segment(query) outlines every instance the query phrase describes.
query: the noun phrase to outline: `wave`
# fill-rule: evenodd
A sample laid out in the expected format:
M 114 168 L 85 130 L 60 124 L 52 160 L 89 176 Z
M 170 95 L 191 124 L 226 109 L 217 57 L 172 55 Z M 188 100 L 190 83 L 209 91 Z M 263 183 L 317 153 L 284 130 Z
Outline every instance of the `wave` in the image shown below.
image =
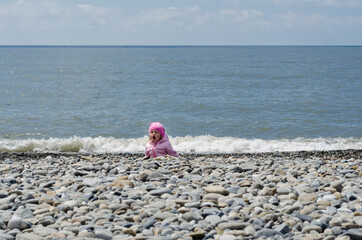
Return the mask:
M 173 148 L 180 153 L 250 153 L 273 152 L 300 151 L 322 151 L 333 150 L 362 149 L 362 138 L 305 138 L 268 140 L 262 139 L 249 139 L 230 137 L 217 137 L 207 135 L 201 136 L 170 137 Z M 146 136 L 139 138 L 123 139 L 119 139 L 111 137 L 79 137 L 75 136 L 68 138 L 30 139 L 8 139 L 0 138 L 0 152 L 68 152 L 91 153 L 142 153 L 148 137 Z

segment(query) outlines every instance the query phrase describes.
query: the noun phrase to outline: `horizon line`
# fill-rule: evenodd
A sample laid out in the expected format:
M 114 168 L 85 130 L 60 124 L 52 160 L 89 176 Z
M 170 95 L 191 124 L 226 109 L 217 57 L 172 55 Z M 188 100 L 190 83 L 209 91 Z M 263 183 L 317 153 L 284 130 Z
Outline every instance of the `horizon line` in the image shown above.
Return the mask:
M 49 44 L 24 44 L 26 45 L 18 44 L 11 45 L 3 44 L 5 45 L 0 45 L 0 47 L 111 47 L 167 47 L 361 47 L 362 45 L 358 45 L 328 44 L 323 45 L 321 44 L 258 44 L 243 44 L 245 45 L 239 44 L 214 44 L 198 45 L 200 44 L 188 45 L 189 44 L 184 45 L 170 44 L 162 45 L 154 44 L 156 45 L 149 44 L 151 45 L 141 45 L 143 44 L 137 45 L 118 45 L 96 44 L 86 44 L 82 45 L 74 44 L 53 44 L 55 45 Z

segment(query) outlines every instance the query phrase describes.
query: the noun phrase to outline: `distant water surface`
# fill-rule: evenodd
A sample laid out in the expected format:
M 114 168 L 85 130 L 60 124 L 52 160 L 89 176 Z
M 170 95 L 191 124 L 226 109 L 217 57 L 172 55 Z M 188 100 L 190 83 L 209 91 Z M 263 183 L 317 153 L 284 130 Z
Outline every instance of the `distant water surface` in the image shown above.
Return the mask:
M 106 152 L 143 151 L 149 122 L 158 121 L 162 123 L 180 151 L 213 152 L 276 151 L 323 149 L 361 148 L 362 126 L 361 122 L 362 62 L 362 47 L 274 47 L 270 46 L 196 47 L 0 47 L 0 151 L 101 151 Z

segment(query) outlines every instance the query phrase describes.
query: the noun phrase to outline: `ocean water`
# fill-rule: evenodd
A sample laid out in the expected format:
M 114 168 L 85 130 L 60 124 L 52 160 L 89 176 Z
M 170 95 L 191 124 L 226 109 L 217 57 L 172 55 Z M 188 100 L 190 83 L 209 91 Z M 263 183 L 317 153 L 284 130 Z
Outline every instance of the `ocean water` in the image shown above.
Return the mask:
M 75 47 L 27 46 L 21 47 L 1 46 L 0 51 L 0 151 L 13 152 L 31 151 L 46 152 L 78 152 L 101 153 L 143 152 L 149 124 L 154 121 L 159 121 L 164 125 L 174 148 L 179 152 L 215 153 L 263 152 L 309 150 L 362 149 L 362 47 L 320 46 L 224 46 L 204 47 L 200 46 L 106 47 Z

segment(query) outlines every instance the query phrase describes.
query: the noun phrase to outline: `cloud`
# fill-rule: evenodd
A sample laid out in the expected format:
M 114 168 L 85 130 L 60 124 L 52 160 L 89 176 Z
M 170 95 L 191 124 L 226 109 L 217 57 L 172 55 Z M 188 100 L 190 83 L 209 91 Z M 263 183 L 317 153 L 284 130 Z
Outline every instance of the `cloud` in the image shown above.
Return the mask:
M 101 15 L 105 13 L 106 12 L 106 8 L 105 7 L 91 6 L 93 5 L 83 4 L 79 4 L 77 5 L 80 10 L 86 13 L 93 15 Z
M 198 13 L 200 9 L 198 6 L 178 8 L 171 6 L 170 7 L 154 9 L 155 8 L 141 10 L 140 12 L 132 16 L 131 15 L 122 27 L 129 29 L 130 28 L 135 28 L 145 26 L 153 26 L 153 27 L 169 25 L 178 27 L 182 27 L 190 23 L 194 20 L 198 18 Z M 200 23 L 200 18 L 199 20 L 195 20 Z
M 253 21 L 263 18 L 263 13 L 258 10 L 243 10 L 225 9 L 214 11 L 202 8 L 198 6 L 194 6 L 192 7 L 186 7 L 180 8 L 172 7 L 153 9 L 145 9 L 134 15 L 130 16 L 127 21 L 123 24 L 123 28 L 128 29 L 141 29 L 145 27 L 150 28 L 174 28 L 174 27 L 186 29 L 190 29 L 204 27 L 210 28 L 210 25 L 217 26 L 221 26 L 227 23 L 230 24 L 239 24 L 244 21 Z
M 272 29 L 276 32 L 290 31 L 303 33 L 306 35 L 313 33 L 322 36 L 328 32 L 335 32 L 354 31 L 350 29 L 357 29 L 362 27 L 362 16 L 349 16 L 341 15 L 335 16 L 318 13 L 302 13 L 293 11 L 289 11 L 285 13 L 272 15 L 269 19 L 270 29 Z
M 257 18 L 263 16 L 263 14 L 261 11 L 255 10 L 237 10 L 229 9 L 225 9 L 220 11 L 220 16 L 223 17 L 229 17 L 236 21 L 240 21 Z
M 298 3 L 307 4 L 313 4 L 317 6 L 326 7 L 354 7 L 361 6 L 362 4 L 360 0 L 300 0 L 296 2 Z M 287 0 L 283 0 L 285 1 Z
M 154 43 L 166 43 L 170 39 L 176 39 L 182 44 L 182 39 L 190 44 L 195 39 L 205 42 L 209 42 L 213 39 L 219 39 L 220 44 L 225 39 L 229 42 L 237 43 L 239 39 L 243 39 L 254 34 L 264 39 L 265 34 L 276 34 L 281 38 L 291 32 L 301 32 L 310 33 L 312 28 L 315 33 L 322 34 L 326 29 L 330 29 L 331 35 L 340 36 L 347 32 L 351 32 L 350 36 L 356 42 L 361 34 L 362 17 L 358 7 L 362 5 L 362 1 L 358 0 L 248 0 L 199 0 L 196 5 L 186 5 L 190 2 L 176 2 L 172 5 L 167 1 L 157 7 L 153 3 L 141 4 L 135 4 L 121 1 L 94 4 L 69 1 L 50 0 L 18 1 L 5 0 L 0 2 L 0 44 L 6 44 L 33 39 L 34 43 L 46 41 L 50 43 L 65 41 L 81 44 L 83 40 L 98 43 L 127 39 L 127 44 L 133 44 L 134 39 L 146 41 L 151 38 Z M 338 28 L 340 31 L 331 31 Z
M 358 0 L 292 0 L 294 1 L 288 0 L 227 0 L 227 2 L 239 6 L 244 4 L 253 2 L 259 5 L 265 4 L 282 5 L 296 6 L 307 5 L 312 5 L 320 7 L 358 7 L 362 6 L 362 1 Z
M 87 4 L 79 4 L 77 5 L 79 12 L 77 13 L 83 17 L 83 20 L 85 16 L 85 20 L 89 22 L 90 25 L 96 24 L 105 25 L 107 22 L 106 17 L 107 9 L 104 7 L 95 6 Z
M 86 4 L 82 4 L 74 5 L 66 3 L 62 4 L 55 1 L 35 1 L 31 3 L 24 1 L 19 1 L 6 5 L 0 5 L 0 17 L 7 17 L 1 21 L 2 23 L 15 28 L 22 28 L 20 27 L 36 29 L 40 28 L 44 29 L 57 27 L 64 28 L 70 27 L 74 28 L 78 25 L 105 25 L 110 14 L 108 16 L 109 9 L 102 7 Z

